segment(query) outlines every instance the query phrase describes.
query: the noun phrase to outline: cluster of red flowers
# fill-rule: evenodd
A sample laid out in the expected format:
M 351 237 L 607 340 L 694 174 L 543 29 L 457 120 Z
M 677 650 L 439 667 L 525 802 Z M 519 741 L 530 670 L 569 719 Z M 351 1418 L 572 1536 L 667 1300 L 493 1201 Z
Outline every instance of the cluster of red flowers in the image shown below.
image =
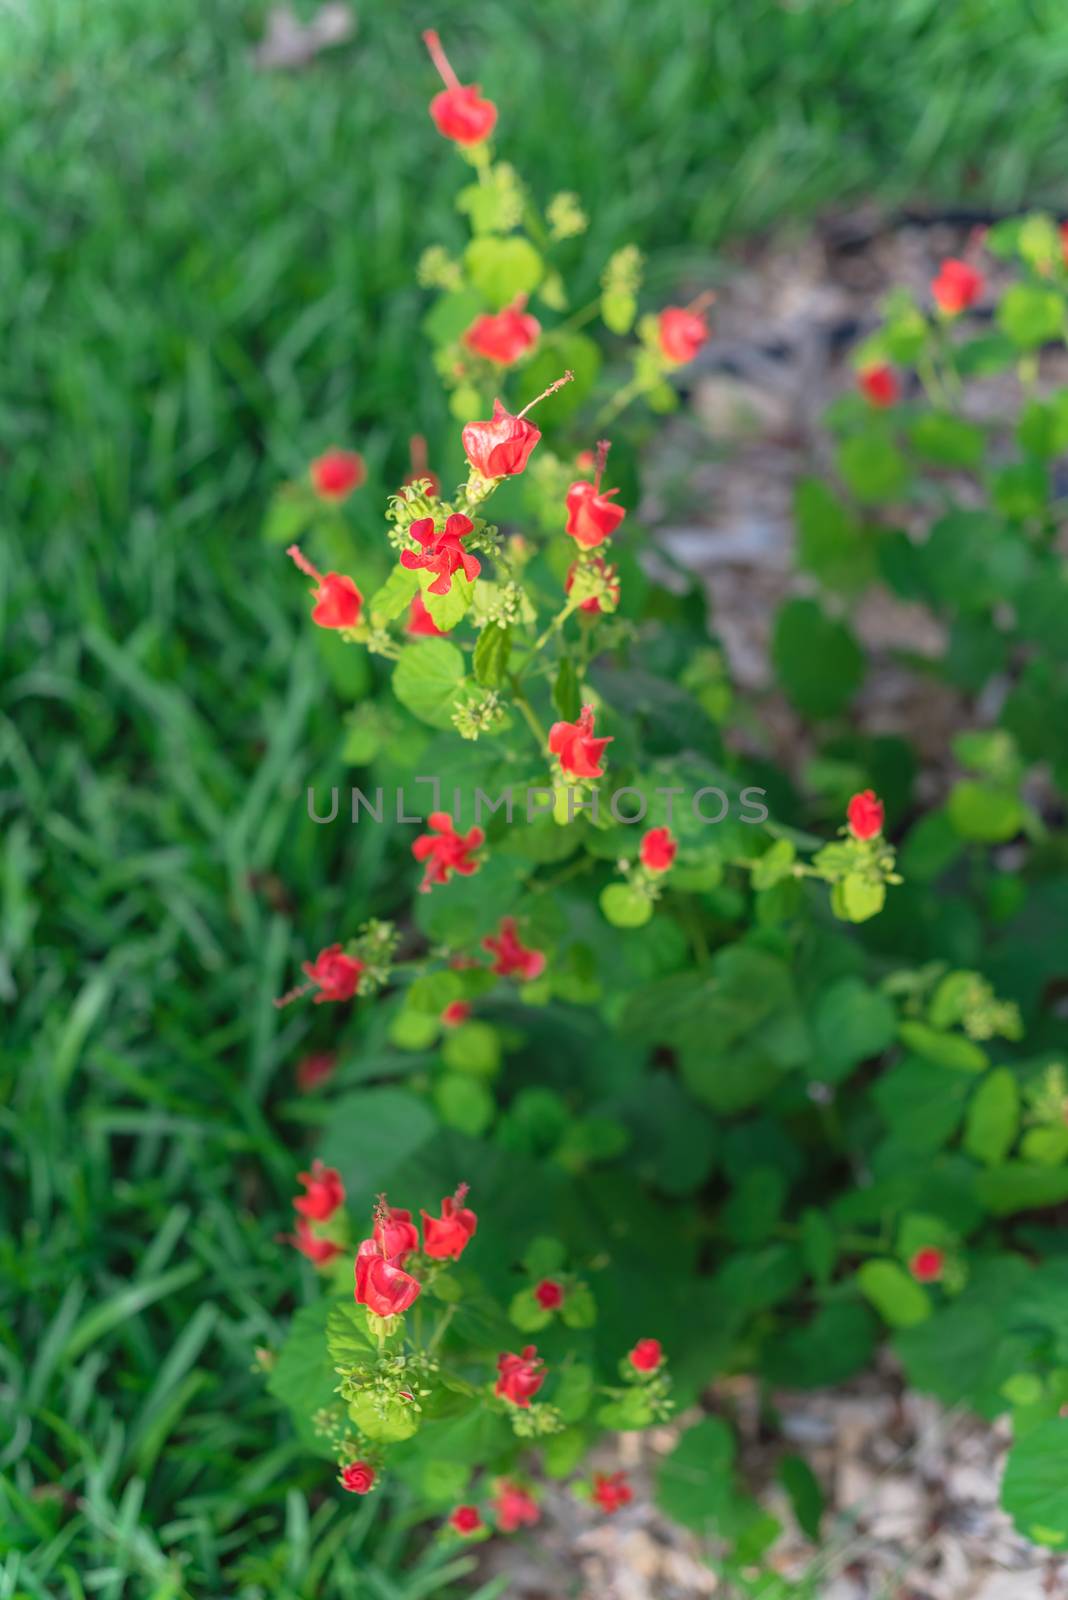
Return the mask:
M 495 1387 L 495 1395 L 522 1409 L 528 1409 L 531 1401 L 544 1383 L 547 1373 L 534 1345 L 528 1345 L 517 1355 L 513 1353 L 502 1353 L 498 1360 L 498 1376 Z
M 450 815 L 443 812 L 432 812 L 427 819 L 431 832 L 417 836 L 412 845 L 412 853 L 417 861 L 424 864 L 424 874 L 420 887 L 420 892 L 429 892 L 434 886 L 446 884 L 453 873 L 468 876 L 476 872 L 480 864 L 474 854 L 486 839 L 483 830 L 474 826 L 464 835 L 458 833 Z
M 306 1192 L 294 1198 L 293 1206 L 296 1213 L 295 1236 L 284 1236 L 309 1260 L 317 1266 L 325 1266 L 343 1252 L 343 1246 L 332 1240 L 318 1236 L 312 1225 L 329 1222 L 344 1202 L 345 1192 L 340 1175 L 336 1169 L 325 1167 L 321 1160 L 315 1159 L 311 1171 L 298 1173 L 298 1182 L 304 1186 Z
M 420 1248 L 419 1232 L 408 1209 L 389 1207 L 381 1196 L 376 1206 L 372 1236 L 359 1244 L 354 1267 L 356 1300 L 374 1315 L 385 1318 L 403 1314 L 417 1299 L 422 1289 L 421 1282 L 404 1268 L 408 1258 Z M 452 1196 L 444 1197 L 439 1218 L 422 1211 L 422 1254 L 433 1260 L 458 1259 L 477 1230 L 477 1216 L 464 1205 L 468 1186 L 460 1185 Z

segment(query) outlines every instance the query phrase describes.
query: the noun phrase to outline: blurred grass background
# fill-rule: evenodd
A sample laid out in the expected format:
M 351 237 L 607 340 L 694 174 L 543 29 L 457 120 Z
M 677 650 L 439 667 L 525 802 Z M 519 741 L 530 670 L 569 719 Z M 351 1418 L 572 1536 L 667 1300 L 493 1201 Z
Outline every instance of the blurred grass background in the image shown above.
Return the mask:
M 330 1043 L 330 1019 L 274 1011 L 297 954 L 354 925 L 360 896 L 345 831 L 302 828 L 304 774 L 332 741 L 337 715 L 288 565 L 258 539 L 267 494 L 333 441 L 362 449 L 381 488 L 400 479 L 412 431 L 440 441 L 449 425 L 421 335 L 414 265 L 426 244 L 459 237 L 451 202 L 462 170 L 425 115 L 435 85 L 418 33 L 438 26 L 462 77 L 501 103 L 500 148 L 543 195 L 577 189 L 593 220 L 575 250 L 574 291 L 589 293 L 608 251 L 633 238 L 649 256 L 652 301 L 707 262 L 720 243 L 864 195 L 1003 209 L 1064 200 L 1062 117 L 1068 76 L 1068 14 L 1058 0 L 659 0 L 530 0 L 359 5 L 356 37 L 300 73 L 255 72 L 248 57 L 265 24 L 263 0 L 39 0 L 0 7 L 0 262 L 4 704 L 0 726 L 0 1001 L 0 1594 L 77 1596 L 429 1594 L 437 1575 L 397 1580 L 398 1542 L 363 1572 L 358 1521 L 307 1502 L 321 1469 L 305 1470 L 249 1368 L 251 1347 L 273 1340 L 299 1273 L 274 1244 L 296 1167 L 291 1067 L 303 1045 Z

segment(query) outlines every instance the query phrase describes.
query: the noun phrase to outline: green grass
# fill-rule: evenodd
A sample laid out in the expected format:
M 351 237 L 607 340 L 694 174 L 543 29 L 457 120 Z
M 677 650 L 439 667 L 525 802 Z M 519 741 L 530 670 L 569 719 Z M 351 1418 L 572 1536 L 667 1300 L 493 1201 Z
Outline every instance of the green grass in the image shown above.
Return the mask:
M 1056 1 L 741 3 L 536 0 L 487 7 L 362 4 L 357 39 L 304 74 L 256 75 L 246 61 L 264 6 L 224 0 L 43 0 L 0 15 L 3 374 L 0 391 L 4 556 L 0 565 L 5 661 L 0 747 L 0 994 L 6 1013 L 0 1072 L 0 1594 L 17 1596 L 340 1595 L 412 1600 L 443 1580 L 435 1564 L 391 1587 L 403 1558 L 403 1506 L 388 1531 L 318 1490 L 322 1468 L 303 1461 L 250 1368 L 254 1346 L 274 1341 L 302 1275 L 276 1244 L 303 1136 L 290 1071 L 302 1048 L 331 1043 L 338 1019 L 272 1008 L 300 953 L 330 936 L 364 894 L 344 830 L 312 831 L 302 821 L 303 782 L 329 749 L 337 717 L 289 570 L 257 537 L 267 492 L 330 441 L 358 443 L 381 486 L 397 481 L 411 431 L 440 441 L 447 421 L 421 336 L 413 265 L 426 243 L 455 237 L 456 164 L 425 116 L 433 81 L 417 36 L 438 25 L 460 70 L 501 101 L 503 148 L 541 191 L 580 190 L 595 222 L 575 251 L 576 292 L 591 290 L 607 250 L 633 237 L 651 256 L 653 294 L 705 272 L 718 242 L 868 191 L 1006 206 L 1059 198 L 1068 18 Z

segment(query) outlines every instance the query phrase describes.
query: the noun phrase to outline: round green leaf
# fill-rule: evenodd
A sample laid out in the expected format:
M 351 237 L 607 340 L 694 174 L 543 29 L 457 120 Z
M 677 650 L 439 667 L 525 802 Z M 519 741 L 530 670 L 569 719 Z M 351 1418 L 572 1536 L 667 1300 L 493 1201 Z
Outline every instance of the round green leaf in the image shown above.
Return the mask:
M 397 662 L 392 679 L 394 692 L 403 705 L 422 721 L 438 728 L 451 728 L 451 711 L 459 689 L 464 682 L 464 657 L 456 647 L 444 639 L 432 639 L 404 647 Z

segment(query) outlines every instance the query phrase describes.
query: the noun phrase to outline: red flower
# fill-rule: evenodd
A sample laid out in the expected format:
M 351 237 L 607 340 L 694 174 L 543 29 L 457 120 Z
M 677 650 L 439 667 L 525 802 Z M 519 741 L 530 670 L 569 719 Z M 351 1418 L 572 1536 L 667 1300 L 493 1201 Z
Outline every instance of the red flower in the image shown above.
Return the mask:
M 401 1267 L 388 1259 L 383 1253 L 381 1245 L 373 1239 L 367 1239 L 360 1244 L 354 1265 L 356 1302 L 365 1306 L 373 1314 L 383 1318 L 403 1314 L 414 1302 L 421 1292 L 421 1284 Z
M 646 832 L 642 839 L 640 847 L 640 860 L 646 870 L 655 873 L 663 873 L 669 870 L 676 857 L 678 846 L 669 828 L 665 827 L 657 827 Z
M 295 1236 L 282 1236 L 283 1240 L 294 1245 L 296 1249 L 316 1266 L 325 1266 L 337 1256 L 343 1253 L 343 1247 L 333 1241 L 317 1238 L 312 1229 L 310 1223 L 303 1218 L 297 1218 Z
M 663 1353 L 661 1343 L 653 1338 L 645 1338 L 638 1341 L 636 1345 L 629 1353 L 628 1359 L 635 1370 L 642 1373 L 655 1371 L 661 1364 L 663 1360 Z
M 546 957 L 543 952 L 525 947 L 520 941 L 516 932 L 516 919 L 506 916 L 501 920 L 496 938 L 490 934 L 482 939 L 482 947 L 496 957 L 491 970 L 500 977 L 517 976 L 528 982 L 536 980 L 546 968 Z
M 507 1480 L 500 1480 L 496 1488 L 496 1495 L 492 1503 L 499 1530 L 504 1533 L 515 1533 L 520 1527 L 536 1525 L 540 1519 L 540 1509 L 537 1502 L 526 1490 Z
M 410 1209 L 386 1207 L 384 1203 L 374 1221 L 373 1240 L 393 1265 L 402 1266 L 408 1255 L 419 1248 L 419 1237 L 418 1230 L 412 1221 Z
M 302 969 L 312 984 L 320 989 L 314 1003 L 341 1002 L 351 999 L 355 994 L 365 966 L 361 961 L 344 953 L 340 944 L 335 944 L 321 950 L 314 962 L 303 962 Z
M 909 1269 L 914 1279 L 921 1283 L 937 1281 L 942 1277 L 945 1261 L 945 1252 L 935 1247 L 924 1247 L 917 1251 L 909 1261 Z
M 367 1461 L 359 1460 L 347 1464 L 341 1469 L 340 1482 L 347 1491 L 362 1495 L 368 1493 L 374 1484 L 376 1476 L 375 1469 Z
M 421 892 L 429 892 L 433 886 L 447 883 L 451 872 L 469 876 L 477 871 L 480 863 L 470 857 L 482 844 L 485 836 L 483 830 L 474 827 L 464 835 L 458 834 L 448 813 L 436 812 L 428 816 L 428 824 L 432 832 L 418 836 L 412 843 L 412 853 L 416 860 L 425 863 L 424 877 L 420 886 Z
M 297 545 L 291 545 L 286 552 L 302 572 L 314 579 L 317 586 L 312 592 L 315 602 L 311 615 L 314 623 L 325 628 L 341 629 L 354 627 L 359 622 L 363 596 L 352 577 L 332 572 L 323 575 L 304 556 Z
M 536 1346 L 528 1345 L 520 1354 L 502 1353 L 498 1361 L 498 1377 L 495 1387 L 496 1396 L 505 1399 L 520 1408 L 529 1408 L 531 1399 L 541 1387 L 546 1375 L 543 1361 L 537 1357 Z
M 448 1522 L 455 1532 L 463 1536 L 469 1536 L 479 1531 L 483 1526 L 482 1519 L 477 1508 L 465 1505 L 457 1507 L 448 1518 Z
M 883 362 L 860 369 L 857 375 L 858 386 L 873 406 L 880 408 L 891 407 L 899 401 L 901 394 L 900 384 L 891 367 Z
M 336 1066 L 336 1055 L 331 1051 L 307 1055 L 297 1064 L 295 1076 L 298 1088 L 303 1092 L 309 1092 L 332 1076 Z
M 330 501 L 341 502 L 366 480 L 366 467 L 359 453 L 335 448 L 331 448 L 312 462 L 309 470 L 313 487 L 320 498 Z
M 442 1200 L 440 1218 L 434 1218 L 422 1211 L 424 1254 L 433 1259 L 458 1259 L 477 1230 L 477 1218 L 474 1212 L 463 1205 L 467 1192 L 467 1184 L 461 1184 L 453 1195 Z
M 320 1159 L 313 1160 L 311 1172 L 298 1173 L 298 1182 L 305 1186 L 306 1195 L 295 1198 L 293 1204 L 296 1211 L 309 1220 L 318 1221 L 327 1221 L 344 1201 L 345 1193 L 339 1173 L 334 1168 L 326 1168 Z
M 444 636 L 445 631 L 436 626 L 420 592 L 412 599 L 406 631 L 410 636 Z
M 485 314 L 476 319 L 463 336 L 463 343 L 475 353 L 497 364 L 507 366 L 517 361 L 536 343 L 541 331 L 538 319 L 524 311 L 526 296 L 519 296 L 512 305 L 495 314 Z
M 709 337 L 709 327 L 701 308 L 715 298 L 709 293 L 699 298 L 688 308 L 670 307 L 663 309 L 659 316 L 658 334 L 661 353 L 667 361 L 674 365 L 682 365 L 692 361 Z
M 463 1000 L 456 1000 L 448 1004 L 441 1013 L 440 1022 L 447 1027 L 456 1027 L 467 1021 L 471 1017 L 472 1009 L 471 1003 Z
M 598 1472 L 593 1475 L 592 1497 L 602 1511 L 609 1514 L 614 1513 L 632 1501 L 633 1493 L 624 1472 L 618 1471 L 608 1475 Z
M 564 1291 L 560 1284 L 552 1280 L 545 1279 L 538 1283 L 533 1291 L 535 1299 L 543 1310 L 550 1311 L 558 1309 L 564 1301 Z
M 938 274 L 931 282 L 931 292 L 940 310 L 947 315 L 954 316 L 969 308 L 979 297 L 983 291 L 984 281 L 982 274 L 961 260 L 951 258 L 943 262 Z
M 600 494 L 595 484 L 584 480 L 577 480 L 570 485 L 566 497 L 567 519 L 565 532 L 585 548 L 594 548 L 613 535 L 625 516 L 625 508 L 613 503 L 611 497 L 619 493 L 618 488 Z
M 492 420 L 467 423 L 462 432 L 462 441 L 469 463 L 486 479 L 522 474 L 534 448 L 542 436 L 539 429 L 519 416 L 514 416 L 505 409 L 499 399 L 495 399 Z
M 870 840 L 881 833 L 884 821 L 884 806 L 870 788 L 854 795 L 850 800 L 847 807 L 847 817 L 849 830 L 858 841 Z
M 613 604 L 618 605 L 621 592 L 621 587 L 615 565 L 606 563 L 602 556 L 594 556 L 591 563 L 607 583 Z M 600 599 L 594 595 L 579 603 L 579 610 L 589 614 L 600 614 L 602 609 Z M 565 582 L 565 593 L 570 594 L 579 565 L 577 561 L 570 566 Z
M 419 519 L 409 526 L 408 533 L 423 548 L 421 553 L 406 549 L 401 552 L 399 563 L 408 570 L 426 569 L 437 574 L 435 581 L 429 585 L 429 592 L 436 595 L 445 595 L 451 591 L 452 574 L 461 568 L 469 581 L 473 581 L 481 572 L 481 565 L 477 558 L 463 550 L 461 541 L 473 531 L 473 524 L 470 518 L 460 513 L 452 513 L 448 518 L 442 531 L 436 529 L 434 519 L 430 517 Z
M 550 728 L 548 750 L 559 757 L 561 767 L 567 775 L 578 778 L 599 778 L 604 775 L 600 764 L 606 744 L 612 741 L 612 736 L 597 738 L 593 736 L 594 713 L 592 706 L 587 705 L 582 708 L 578 721 L 574 723 L 559 721 Z
M 436 31 L 427 29 L 422 35 L 426 46 L 446 88 L 434 97 L 430 105 L 430 114 L 439 132 L 460 145 L 477 144 L 488 137 L 496 123 L 497 109 L 493 102 L 481 98 L 478 85 L 463 86 L 459 82 L 445 54 Z

